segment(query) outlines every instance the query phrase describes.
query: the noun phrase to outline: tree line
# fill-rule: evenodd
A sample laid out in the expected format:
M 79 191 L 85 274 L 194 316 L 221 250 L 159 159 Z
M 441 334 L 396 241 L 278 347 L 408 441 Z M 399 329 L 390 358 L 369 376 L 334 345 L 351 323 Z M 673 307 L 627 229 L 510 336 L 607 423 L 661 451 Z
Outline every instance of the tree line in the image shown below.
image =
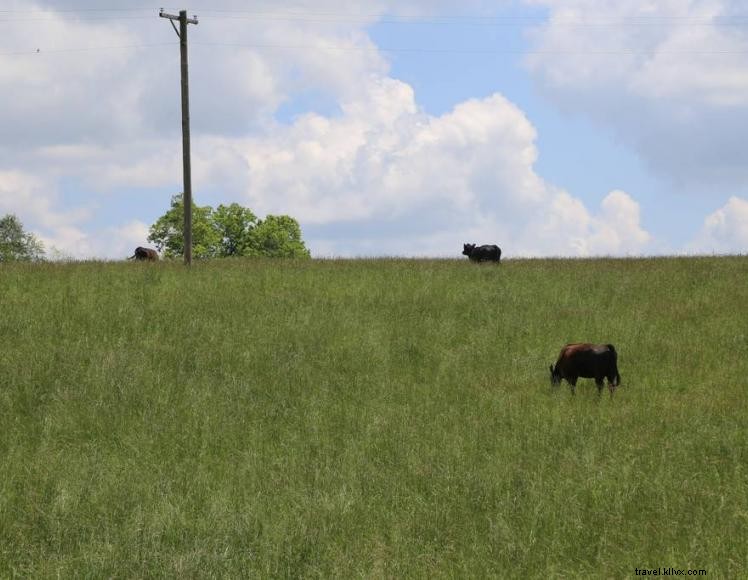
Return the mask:
M 197 206 L 192 202 L 192 238 L 193 254 L 194 258 L 248 257 L 261 256 L 270 257 L 309 258 L 310 254 L 303 241 L 300 226 L 294 218 L 286 215 L 269 215 L 262 221 L 251 210 L 236 203 L 221 205 L 214 209 L 210 206 Z M 166 258 L 174 258 L 184 255 L 183 229 L 184 215 L 183 196 L 179 194 L 172 197 L 170 209 L 151 226 L 148 238 Z
M 287 215 L 269 215 L 260 220 L 251 210 L 236 203 L 221 205 L 214 209 L 210 206 L 197 206 L 193 203 L 192 219 L 193 227 L 193 254 L 194 258 L 261 257 L 309 258 L 310 254 L 302 238 L 301 228 L 295 219 Z M 0 262 L 21 261 L 40 261 L 45 259 L 44 246 L 40 240 L 30 232 L 26 232 L 17 216 L 9 213 L 0 219 Z M 150 226 L 148 240 L 155 245 L 165 258 L 176 258 L 182 256 L 184 251 L 183 221 L 184 217 L 183 195 L 177 194 L 172 197 L 169 210 Z

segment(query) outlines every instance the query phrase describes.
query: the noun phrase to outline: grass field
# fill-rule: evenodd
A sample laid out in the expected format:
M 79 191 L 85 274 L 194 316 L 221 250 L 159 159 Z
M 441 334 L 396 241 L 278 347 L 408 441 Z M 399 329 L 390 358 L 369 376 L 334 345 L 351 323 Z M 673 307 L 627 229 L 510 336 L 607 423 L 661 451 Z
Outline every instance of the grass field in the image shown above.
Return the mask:
M 448 260 L 218 261 L 198 264 L 188 271 L 178 264 L 89 263 L 0 266 L 0 577 L 617 577 L 635 576 L 635 568 L 702 569 L 711 577 L 748 577 L 748 257 L 602 260 L 513 260 L 495 266 Z M 547 371 L 563 344 L 575 341 L 610 342 L 617 346 L 622 385 L 614 397 L 598 396 L 592 380 L 581 380 L 573 398 L 566 383 L 553 393 Z

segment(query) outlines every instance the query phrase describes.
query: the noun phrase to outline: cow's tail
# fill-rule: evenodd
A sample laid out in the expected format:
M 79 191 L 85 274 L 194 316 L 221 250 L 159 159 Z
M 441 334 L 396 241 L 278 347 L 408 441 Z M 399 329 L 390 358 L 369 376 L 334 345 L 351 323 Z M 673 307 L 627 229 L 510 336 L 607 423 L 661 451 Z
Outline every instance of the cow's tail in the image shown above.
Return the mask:
M 620 375 L 618 371 L 617 360 L 617 352 L 613 344 L 608 344 L 606 345 L 611 353 L 614 366 L 616 371 L 615 382 L 616 385 L 620 384 L 621 380 Z

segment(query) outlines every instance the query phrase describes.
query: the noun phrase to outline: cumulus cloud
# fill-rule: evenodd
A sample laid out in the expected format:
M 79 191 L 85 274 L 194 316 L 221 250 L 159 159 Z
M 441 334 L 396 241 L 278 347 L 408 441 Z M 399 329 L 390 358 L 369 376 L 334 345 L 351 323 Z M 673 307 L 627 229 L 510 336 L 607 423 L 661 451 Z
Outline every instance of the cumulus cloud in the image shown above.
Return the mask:
M 38 178 L 16 171 L 0 171 L 0 212 L 18 214 L 37 224 L 41 227 L 50 229 L 66 227 L 84 220 L 90 216 L 90 210 L 85 208 L 72 209 L 60 209 L 59 204 L 54 186 Z
M 272 137 L 254 140 L 248 145 L 247 160 L 250 169 L 248 187 L 251 200 L 267 211 L 277 211 L 281 206 L 302 208 L 311 224 L 378 216 L 396 217 L 416 209 L 431 211 L 439 207 L 451 207 L 460 213 L 471 213 L 483 204 L 485 210 L 493 213 L 513 207 L 519 208 L 542 188 L 539 178 L 526 170 L 536 157 L 534 143 L 535 131 L 522 112 L 499 94 L 459 104 L 453 111 L 440 117 L 427 116 L 417 108 L 411 86 L 393 79 L 373 78 L 365 100 L 343 104 L 344 116 L 334 119 L 313 115 L 305 116 L 289 127 L 275 132 Z
M 58 246 L 67 248 L 74 247 L 87 236 L 78 226 L 90 216 L 90 210 L 86 208 L 71 209 L 61 209 L 54 186 L 38 178 L 15 171 L 0 171 L 0 215 L 9 214 L 16 214 L 24 225 L 24 229 L 37 235 L 42 241 L 47 249 Z
M 578 216 L 576 220 L 582 227 L 581 235 L 573 240 L 577 254 L 582 256 L 601 255 L 617 255 L 636 254 L 647 248 L 652 238 L 650 234 L 642 228 L 640 221 L 640 211 L 639 204 L 629 195 L 625 191 L 617 190 L 611 192 L 602 200 L 600 210 L 596 215 L 587 215 L 582 207 L 577 207 Z
M 647 98 L 687 98 L 691 103 L 748 105 L 746 66 L 741 54 L 748 46 L 748 35 L 728 19 L 741 7 L 729 0 L 667 0 L 654 3 L 648 0 L 635 0 L 623 3 L 606 0 L 528 0 L 549 7 L 551 11 L 547 22 L 530 33 L 537 50 L 526 58 L 529 65 L 551 85 L 557 87 L 594 89 L 613 81 L 615 89 Z M 563 58 L 557 58 L 558 53 L 563 53 Z
M 122 260 L 132 255 L 134 250 L 138 246 L 148 245 L 147 238 L 149 229 L 146 224 L 137 220 L 132 220 L 115 226 L 103 227 L 87 224 L 85 228 L 66 226 L 56 228 L 52 230 L 43 230 L 37 235 L 44 245 L 47 258 L 52 260 L 67 259 L 79 260 L 92 259 L 101 259 Z
M 138 44 L 136 35 L 119 24 L 82 23 L 49 10 L 30 9 L 4 25 L 4 45 L 19 48 L 21 54 L 0 55 L 0 82 L 14 89 L 0 94 L 0 130 L 4 136 L 4 143 L 13 147 L 32 147 L 41 143 L 48 144 L 97 141 L 104 144 L 114 136 L 129 135 L 143 130 L 142 115 L 138 108 L 138 97 L 142 89 L 136 69 L 127 75 L 121 74 L 128 64 L 136 61 L 138 53 L 126 50 L 84 50 L 101 46 L 125 46 Z M 34 53 L 35 48 L 44 52 Z
M 689 250 L 696 252 L 717 253 L 748 253 L 748 200 L 733 195 L 725 205 L 714 212 L 707 217 L 701 230 L 696 238 L 689 246 Z
M 390 76 L 389 65 L 365 32 L 386 11 L 415 17 L 443 9 L 443 4 L 414 0 L 405 3 L 356 1 L 345 6 L 354 18 L 325 18 L 324 14 L 340 14 L 339 4 L 327 0 L 299 4 L 297 10 L 321 15 L 314 26 L 289 14 L 257 24 L 236 14 L 228 20 L 208 11 L 190 31 L 194 184 L 197 190 L 218 190 L 260 213 L 289 213 L 302 221 L 315 252 L 327 255 L 385 254 L 454 255 L 464 242 L 498 242 L 509 255 L 589 255 L 646 252 L 652 238 L 641 226 L 638 203 L 627 192 L 611 191 L 597 208 L 588 208 L 579 198 L 546 182 L 535 170 L 537 130 L 519 107 L 500 94 L 466 100 L 441 116 L 428 115 L 420 107 L 411 85 Z M 134 216 L 123 216 L 121 224 L 97 226 L 96 208 L 113 189 L 180 186 L 181 158 L 176 44 L 148 50 L 58 52 L 44 57 L 46 45 L 60 50 L 84 46 L 146 45 L 176 38 L 150 2 L 132 2 L 130 8 L 153 7 L 152 20 L 139 20 L 136 27 L 123 20 L 87 20 L 53 9 L 63 4 L 52 0 L 27 5 L 42 20 L 13 23 L 10 44 L 28 43 L 30 38 L 44 39 L 42 54 L 0 58 L 0 78 L 15 90 L 0 96 L 0 129 L 6 138 L 0 146 L 0 171 L 5 170 L 5 206 L 20 209 L 47 243 L 74 257 L 121 257 L 145 241 L 146 225 Z M 323 92 L 335 106 L 333 111 L 308 111 L 285 123 L 277 118 L 279 108 L 302 92 Z M 100 196 L 80 203 L 81 210 L 63 210 L 56 194 L 59 184 L 72 178 Z M 277 3 L 259 2 L 251 12 L 279 13 Z M 497 3 L 476 1 L 469 5 L 479 11 Z M 229 1 L 226 7 L 247 10 L 246 3 Z M 631 92 L 650 99 L 632 84 Z
M 533 51 L 526 59 L 527 66 L 545 94 L 564 110 L 588 116 L 634 148 L 648 166 L 680 187 L 697 190 L 704 185 L 728 187 L 745 184 L 748 179 L 748 167 L 739 137 L 748 129 L 748 30 L 733 21 L 743 13 L 743 3 L 732 0 L 633 0 L 621 3 L 613 0 L 526 0 L 549 8 L 549 20 L 529 34 Z
M 53 183 L 17 171 L 0 171 L 0 215 L 15 214 L 22 222 L 25 230 L 33 233 L 43 242 L 48 258 L 123 258 L 132 253 L 133 247 L 147 243 L 148 226 L 137 220 L 130 220 L 118 226 L 99 227 L 94 223 L 95 208 L 83 206 L 72 208 L 63 206 Z
M 236 194 L 261 213 L 292 213 L 313 229 L 312 248 L 326 255 L 333 253 L 332 235 L 339 240 L 337 252 L 347 255 L 395 254 L 420 255 L 453 255 L 464 241 L 497 242 L 510 246 L 510 254 L 557 255 L 590 255 L 635 253 L 646 249 L 652 237 L 640 227 L 639 205 L 627 194 L 618 190 L 606 195 L 597 214 L 588 210 L 579 199 L 546 183 L 533 169 L 537 156 L 535 128 L 520 109 L 500 94 L 464 102 L 442 116 L 430 116 L 418 108 L 411 86 L 391 78 L 371 76 L 361 99 L 342 103 L 343 114 L 334 118 L 308 114 L 261 137 L 234 142 L 232 154 L 221 150 L 217 164 L 231 160 L 232 173 L 246 176 L 244 181 L 235 182 Z M 210 155 L 202 159 L 200 172 L 210 174 Z

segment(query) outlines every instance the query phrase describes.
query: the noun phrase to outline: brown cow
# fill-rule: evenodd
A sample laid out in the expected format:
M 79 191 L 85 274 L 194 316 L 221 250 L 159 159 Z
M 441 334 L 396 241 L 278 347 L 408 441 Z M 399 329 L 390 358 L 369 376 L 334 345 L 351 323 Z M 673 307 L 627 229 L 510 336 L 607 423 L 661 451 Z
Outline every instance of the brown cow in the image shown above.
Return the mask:
M 570 384 L 572 395 L 575 394 L 576 383 L 578 378 L 594 378 L 599 394 L 601 394 L 605 378 L 607 378 L 609 391 L 612 396 L 616 387 L 620 384 L 620 375 L 617 368 L 617 352 L 612 344 L 602 345 L 586 343 L 574 343 L 563 346 L 555 366 L 550 365 L 551 385 L 558 386 L 564 378 Z
M 154 249 L 142 247 L 137 247 L 135 250 L 134 255 L 127 259 L 134 259 L 140 261 L 158 261 L 159 259 L 158 253 Z

